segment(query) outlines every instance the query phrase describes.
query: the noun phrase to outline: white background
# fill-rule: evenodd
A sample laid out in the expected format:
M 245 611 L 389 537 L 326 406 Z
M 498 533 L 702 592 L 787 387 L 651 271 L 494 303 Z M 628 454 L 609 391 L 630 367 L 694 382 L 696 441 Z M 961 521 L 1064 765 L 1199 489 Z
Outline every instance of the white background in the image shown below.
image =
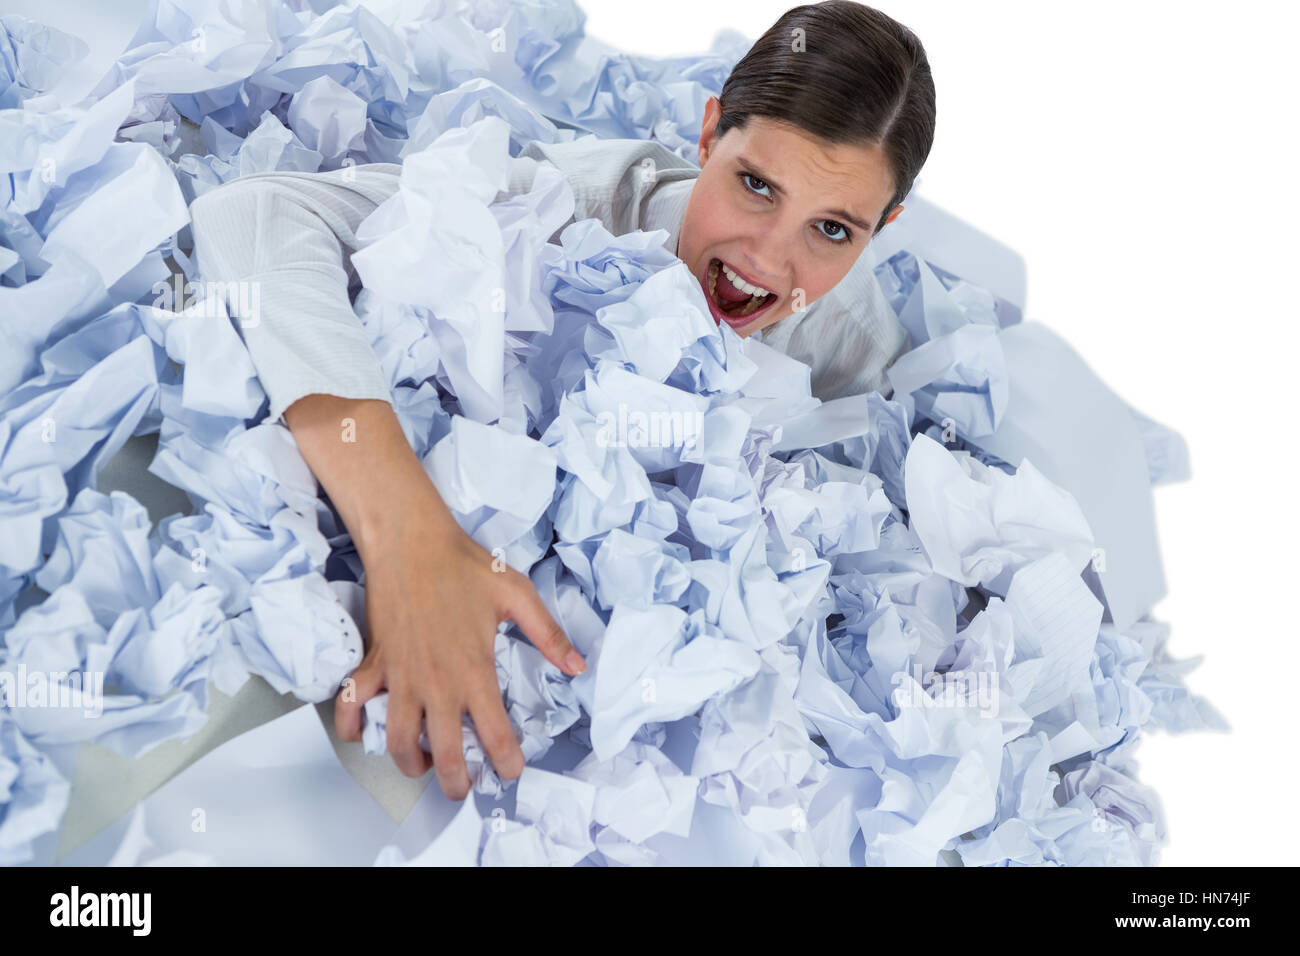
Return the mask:
M 1139 748 L 1140 778 L 1160 793 L 1170 833 L 1162 865 L 1292 864 L 1295 858 L 1290 811 L 1297 778 L 1290 725 L 1300 691 L 1289 682 L 1297 629 L 1292 610 L 1300 532 L 1294 493 L 1296 417 L 1290 397 L 1297 382 L 1296 240 L 1297 168 L 1295 43 L 1300 34 L 1297 8 L 1259 0 L 1226 4 L 1093 0 L 1085 6 L 1018 0 L 892 0 L 880 7 L 920 35 L 934 70 L 938 101 L 938 134 L 919 189 L 928 198 L 1019 251 L 1028 260 L 1028 316 L 1059 330 L 1113 389 L 1142 412 L 1181 431 L 1190 446 L 1193 480 L 1154 492 L 1170 595 L 1154 611 L 1173 626 L 1172 651 L 1177 657 L 1206 656 L 1188 684 L 1213 702 L 1233 726 L 1233 734 L 1150 735 Z M 755 39 L 792 3 L 755 0 L 740 2 L 585 0 L 588 33 L 630 52 L 663 55 L 705 52 L 717 30 L 729 26 Z M 0 0 L 0 12 L 21 12 L 109 46 L 105 64 L 133 33 L 143 0 L 103 3 Z
M 879 0 L 878 7 L 916 32 L 926 49 L 936 82 L 937 137 L 918 192 L 1022 253 L 1028 270 L 1027 316 L 1059 330 L 1111 387 L 1140 411 L 1180 431 L 1189 444 L 1193 479 L 1154 490 L 1169 594 L 1154 613 L 1172 626 L 1171 651 L 1176 657 L 1206 656 L 1187 683 L 1212 701 L 1233 727 L 1232 734 L 1150 735 L 1138 746 L 1139 778 L 1160 793 L 1170 834 L 1160 865 L 1294 865 L 1295 836 L 1290 817 L 1297 779 L 1292 725 L 1300 690 L 1291 682 L 1300 523 L 1297 519 L 1294 388 L 1300 383 L 1297 288 L 1300 152 L 1297 148 L 1297 6 L 1257 1 L 1225 4 L 1098 0 L 1083 4 L 999 0 Z M 664 55 L 707 51 L 716 30 L 730 26 L 755 40 L 792 2 L 656 0 L 652 8 L 619 0 L 585 0 L 588 33 L 630 52 Z

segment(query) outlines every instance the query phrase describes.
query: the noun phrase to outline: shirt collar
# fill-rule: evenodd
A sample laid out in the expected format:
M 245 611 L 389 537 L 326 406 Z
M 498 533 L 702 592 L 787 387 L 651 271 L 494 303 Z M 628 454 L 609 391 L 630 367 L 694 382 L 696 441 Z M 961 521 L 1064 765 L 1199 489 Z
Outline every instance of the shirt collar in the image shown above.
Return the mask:
M 645 220 L 642 228 L 646 231 L 657 229 L 665 229 L 669 234 L 664 247 L 671 253 L 675 252 L 679 238 L 681 225 L 696 178 L 692 177 L 678 181 L 665 183 L 655 190 L 647 205 Z

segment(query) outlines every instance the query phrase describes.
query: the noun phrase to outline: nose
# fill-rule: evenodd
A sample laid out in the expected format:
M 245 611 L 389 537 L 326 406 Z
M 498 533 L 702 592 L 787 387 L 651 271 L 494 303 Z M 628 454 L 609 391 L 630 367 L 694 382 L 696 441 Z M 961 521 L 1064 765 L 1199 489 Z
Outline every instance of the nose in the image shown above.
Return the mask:
M 785 229 L 774 223 L 768 223 L 768 228 L 756 229 L 740 247 L 740 260 L 735 264 L 759 286 L 776 291 L 785 291 L 792 269 L 790 251 L 795 244 Z

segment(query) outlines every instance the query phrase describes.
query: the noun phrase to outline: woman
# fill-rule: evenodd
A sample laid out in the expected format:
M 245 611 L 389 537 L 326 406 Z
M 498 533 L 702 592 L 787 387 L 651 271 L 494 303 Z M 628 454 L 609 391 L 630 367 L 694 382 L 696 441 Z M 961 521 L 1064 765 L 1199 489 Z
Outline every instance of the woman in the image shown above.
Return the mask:
M 362 704 L 388 689 L 387 748 L 403 773 L 418 777 L 433 765 L 446 796 L 463 800 L 471 787 L 462 753 L 461 716 L 468 711 L 495 770 L 505 779 L 517 778 L 525 764 L 498 690 L 492 645 L 499 622 L 513 620 L 550 662 L 572 676 L 586 667 L 523 573 L 494 569 L 493 557 L 459 528 L 403 434 L 389 400 L 389 388 L 348 300 L 341 250 L 355 247 L 355 228 L 397 185 L 400 166 L 377 164 L 321 174 L 271 173 L 239 180 L 196 199 L 191 212 L 201 274 L 209 281 L 256 281 L 261 288 L 259 321 L 244 324 L 245 341 L 271 401 L 272 419 L 283 416 L 308 464 L 342 515 L 366 570 L 368 654 L 335 702 L 336 728 L 343 739 L 360 740 Z M 839 0 L 788 10 L 752 47 L 705 109 L 697 170 L 657 143 L 587 138 L 567 144 L 531 144 L 519 154 L 556 163 L 575 193 L 575 218 L 599 217 L 613 233 L 665 227 L 675 252 L 697 278 L 714 317 L 744 336 L 771 330 L 765 341 L 810 365 L 814 391 L 822 399 L 880 387 L 884 368 L 906 343 L 860 255 L 870 238 L 896 216 L 933 143 L 934 88 L 923 47 L 910 31 L 875 9 Z M 432 755 L 417 745 L 424 726 Z

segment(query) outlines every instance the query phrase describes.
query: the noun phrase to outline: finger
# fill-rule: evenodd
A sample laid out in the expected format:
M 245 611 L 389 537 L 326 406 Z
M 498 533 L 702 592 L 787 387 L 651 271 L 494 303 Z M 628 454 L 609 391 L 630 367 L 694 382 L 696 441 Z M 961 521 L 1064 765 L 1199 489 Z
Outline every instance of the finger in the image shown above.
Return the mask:
M 491 687 L 484 686 L 473 693 L 469 700 L 469 709 L 476 733 L 497 774 L 504 779 L 517 779 L 522 772 L 524 765 L 524 756 L 502 702 L 501 694 L 494 680 Z
M 520 582 L 514 590 L 507 616 L 516 623 L 538 650 L 554 665 L 572 676 L 582 673 L 587 668 L 583 657 L 571 643 L 560 626 L 556 623 L 527 576 L 519 574 Z
M 470 784 L 463 754 L 463 741 L 460 709 L 440 702 L 426 710 L 427 730 L 432 751 L 433 766 L 444 794 L 451 800 L 461 801 L 469 794 Z
M 366 659 L 354 673 L 344 680 L 336 697 L 334 715 L 336 732 L 341 739 L 354 742 L 362 739 L 362 717 L 364 704 L 385 688 L 384 673 L 374 657 Z
M 422 707 L 418 698 L 405 687 L 400 690 L 390 689 L 386 730 L 387 750 L 400 770 L 409 777 L 419 777 L 429 769 L 431 757 L 419 747 L 419 738 L 422 726 Z

